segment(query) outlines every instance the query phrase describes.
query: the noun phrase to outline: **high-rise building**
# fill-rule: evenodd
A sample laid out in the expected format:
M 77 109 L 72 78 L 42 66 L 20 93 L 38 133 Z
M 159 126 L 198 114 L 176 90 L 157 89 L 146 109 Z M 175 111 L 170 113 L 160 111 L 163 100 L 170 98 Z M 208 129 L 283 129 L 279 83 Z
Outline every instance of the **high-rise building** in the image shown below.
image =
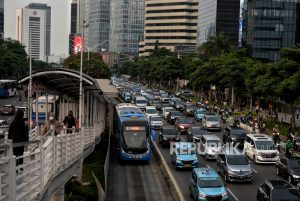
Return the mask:
M 78 27 L 77 31 L 82 34 L 82 28 L 80 25 L 84 19 L 90 25 L 85 29 L 84 34 L 85 42 L 84 40 L 85 49 L 93 51 L 100 51 L 103 49 L 108 49 L 109 38 L 110 30 L 110 0 L 80 0 L 80 4 L 79 17 L 80 21 L 77 23 Z
M 47 6 L 47 4 L 30 4 L 24 8 L 18 9 L 16 11 L 16 34 L 17 40 L 21 42 L 25 46 L 27 54 L 30 54 L 30 46 L 31 48 L 31 52 L 32 58 L 43 61 L 47 61 L 47 57 L 51 54 L 50 53 L 51 21 L 51 7 Z
M 274 0 L 245 0 L 244 10 L 243 31 L 243 42 L 251 47 L 251 51 L 252 57 L 267 61 L 278 61 L 280 58 L 280 48 L 293 47 L 296 43 L 300 43 L 300 0 L 280 0 L 282 1 Z
M 77 32 L 77 2 L 78 1 L 74 0 L 73 1 L 71 4 L 71 23 L 70 27 L 69 42 L 69 55 L 73 55 L 74 53 L 74 37 Z
M 233 46 L 238 46 L 239 38 L 239 30 L 240 8 L 240 0 L 199 0 L 198 20 L 197 45 L 198 46 L 207 41 L 209 36 L 214 36 L 219 33 L 223 32 L 224 34 L 229 40 Z
M 4 0 L 0 0 L 0 38 L 4 37 L 3 36 L 4 30 Z
M 198 0 L 145 0 L 145 25 L 144 38 L 140 42 L 139 56 L 147 56 L 154 49 L 156 41 L 158 41 L 159 47 L 164 47 L 174 51 L 185 49 L 195 49 L 196 45 L 197 29 L 198 4 Z
M 114 52 L 118 52 L 130 55 L 137 55 L 139 50 L 139 39 L 143 36 L 144 30 L 144 18 L 145 4 L 144 0 L 130 0 L 132 1 L 124 0 L 111 0 L 110 21 L 110 28 L 109 47 L 109 51 Z

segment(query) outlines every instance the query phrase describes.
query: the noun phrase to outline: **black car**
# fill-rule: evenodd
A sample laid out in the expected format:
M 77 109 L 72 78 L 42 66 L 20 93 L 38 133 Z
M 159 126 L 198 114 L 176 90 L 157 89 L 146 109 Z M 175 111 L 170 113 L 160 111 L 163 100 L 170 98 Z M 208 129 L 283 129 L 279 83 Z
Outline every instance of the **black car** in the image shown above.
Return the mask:
M 154 99 L 152 102 L 152 106 L 156 107 L 157 110 L 160 111 L 162 110 L 162 104 L 160 100 Z
M 245 131 L 241 128 L 236 126 L 229 126 L 225 128 L 223 138 L 223 143 L 231 142 L 235 144 L 235 143 L 239 143 L 243 145 L 246 137 Z
M 200 142 L 200 138 L 203 134 L 204 135 L 208 134 L 207 130 L 202 127 L 198 126 L 193 126 L 187 130 L 187 141 L 190 142 Z
M 183 111 L 184 107 L 184 105 L 185 105 L 183 101 L 179 99 L 178 98 L 175 102 L 174 108 L 178 110 Z
M 164 126 L 159 133 L 159 144 L 161 144 L 163 146 L 170 144 L 170 142 L 174 142 L 179 141 L 178 132 L 175 128 L 174 126 Z
M 193 104 L 186 104 L 184 108 L 183 113 L 187 116 L 193 116 L 196 110 L 197 110 L 197 106 Z
M 278 161 L 276 163 L 276 174 L 279 176 L 281 176 L 287 179 L 289 183 L 294 184 L 300 182 L 300 158 L 298 157 L 283 157 Z
M 279 200 L 293 201 L 300 200 L 300 192 L 285 180 L 273 179 L 275 180 L 265 180 L 263 184 L 258 188 L 257 193 L 257 200 L 260 201 L 281 201 Z
M 178 111 L 170 111 L 170 112 L 167 117 L 168 122 L 172 124 L 174 124 L 177 118 L 183 117 L 182 113 Z

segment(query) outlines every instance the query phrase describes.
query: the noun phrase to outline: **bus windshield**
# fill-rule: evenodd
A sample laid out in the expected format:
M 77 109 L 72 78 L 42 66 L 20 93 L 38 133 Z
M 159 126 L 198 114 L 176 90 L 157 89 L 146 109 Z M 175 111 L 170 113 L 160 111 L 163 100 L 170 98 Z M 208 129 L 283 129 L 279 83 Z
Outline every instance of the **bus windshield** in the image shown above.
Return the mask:
M 147 147 L 147 141 L 146 128 L 144 127 L 136 127 L 130 126 L 132 127 L 125 127 L 124 132 L 123 131 L 124 135 L 125 148 L 134 149 L 146 149 Z

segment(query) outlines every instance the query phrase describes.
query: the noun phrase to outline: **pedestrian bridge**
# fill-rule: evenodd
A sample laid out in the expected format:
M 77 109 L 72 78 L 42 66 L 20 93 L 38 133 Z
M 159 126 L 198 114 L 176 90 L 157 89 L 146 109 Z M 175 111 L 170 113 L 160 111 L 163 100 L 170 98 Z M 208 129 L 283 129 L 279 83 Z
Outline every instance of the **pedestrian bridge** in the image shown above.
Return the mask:
M 73 175 L 81 176 L 83 159 L 93 152 L 95 145 L 99 143 L 106 127 L 107 104 L 108 100 L 106 96 L 112 96 L 117 95 L 117 90 L 111 87 L 108 80 L 96 80 L 84 74 L 82 79 L 83 81 L 83 93 L 82 97 L 79 96 L 80 76 L 79 72 L 66 69 L 52 69 L 54 70 L 39 71 L 32 74 L 32 88 L 37 97 L 52 95 L 58 96 L 58 100 L 54 104 L 50 106 L 46 102 L 46 111 L 50 111 L 48 107 L 56 114 L 56 118 L 61 122 L 67 114 L 69 110 L 73 111 L 75 117 L 79 117 L 79 100 L 82 98 L 81 128 L 64 129 L 56 135 L 53 128 L 43 136 L 40 135 L 40 129 L 37 125 L 30 133 L 30 142 L 21 144 L 14 144 L 9 140 L 5 139 L 0 144 L 0 201 L 13 201 L 50 200 L 56 192 L 58 192 Z M 13 155 L 13 147 L 25 145 L 25 151 L 23 155 L 18 157 Z M 28 76 L 20 80 L 26 91 L 29 81 Z M 19 159 L 23 159 L 23 164 L 18 166 L 17 162 Z

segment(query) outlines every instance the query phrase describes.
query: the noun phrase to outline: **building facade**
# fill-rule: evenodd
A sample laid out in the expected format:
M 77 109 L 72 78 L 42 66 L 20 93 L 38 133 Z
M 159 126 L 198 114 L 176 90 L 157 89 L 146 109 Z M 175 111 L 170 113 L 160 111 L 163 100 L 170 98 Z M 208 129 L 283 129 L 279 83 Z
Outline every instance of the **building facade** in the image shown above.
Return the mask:
M 4 30 L 4 0 L 0 0 L 0 38 L 3 38 Z
M 300 0 L 245 0 L 244 11 L 244 17 L 243 42 L 251 47 L 251 51 L 252 57 L 267 61 L 278 61 L 280 58 L 280 48 L 293 47 L 296 43 L 300 43 Z
M 196 45 L 197 29 L 198 4 L 198 0 L 145 0 L 145 23 L 144 38 L 140 41 L 139 46 L 140 46 L 139 53 L 140 56 L 148 56 L 154 48 L 156 41 L 158 41 L 159 47 L 164 47 L 173 51 L 180 49 L 195 49 Z
M 197 47 L 198 46 L 207 41 L 208 37 L 213 36 L 219 33 L 223 32 L 229 40 L 233 46 L 237 47 L 239 43 L 239 30 L 240 8 L 240 0 L 199 0 L 198 21 L 197 43 Z
M 16 36 L 17 40 L 21 42 L 25 47 L 25 49 L 28 55 L 31 53 L 32 58 L 43 61 L 47 62 L 47 58 L 50 56 L 50 52 L 51 22 L 51 8 L 45 4 L 41 5 L 42 4 L 34 5 L 30 4 L 30 5 L 24 8 L 18 9 L 16 11 Z M 48 13 L 50 9 L 50 14 Z
M 74 0 L 71 4 L 71 22 L 70 26 L 69 43 L 69 55 L 73 55 L 74 53 L 74 37 L 77 32 L 77 2 L 78 1 Z
M 110 21 L 109 49 L 109 51 L 114 52 L 118 52 L 131 55 L 137 55 L 139 48 L 139 41 L 142 37 L 144 32 L 144 20 L 145 4 L 144 0 L 130 0 L 132 1 L 124 0 L 111 0 Z

